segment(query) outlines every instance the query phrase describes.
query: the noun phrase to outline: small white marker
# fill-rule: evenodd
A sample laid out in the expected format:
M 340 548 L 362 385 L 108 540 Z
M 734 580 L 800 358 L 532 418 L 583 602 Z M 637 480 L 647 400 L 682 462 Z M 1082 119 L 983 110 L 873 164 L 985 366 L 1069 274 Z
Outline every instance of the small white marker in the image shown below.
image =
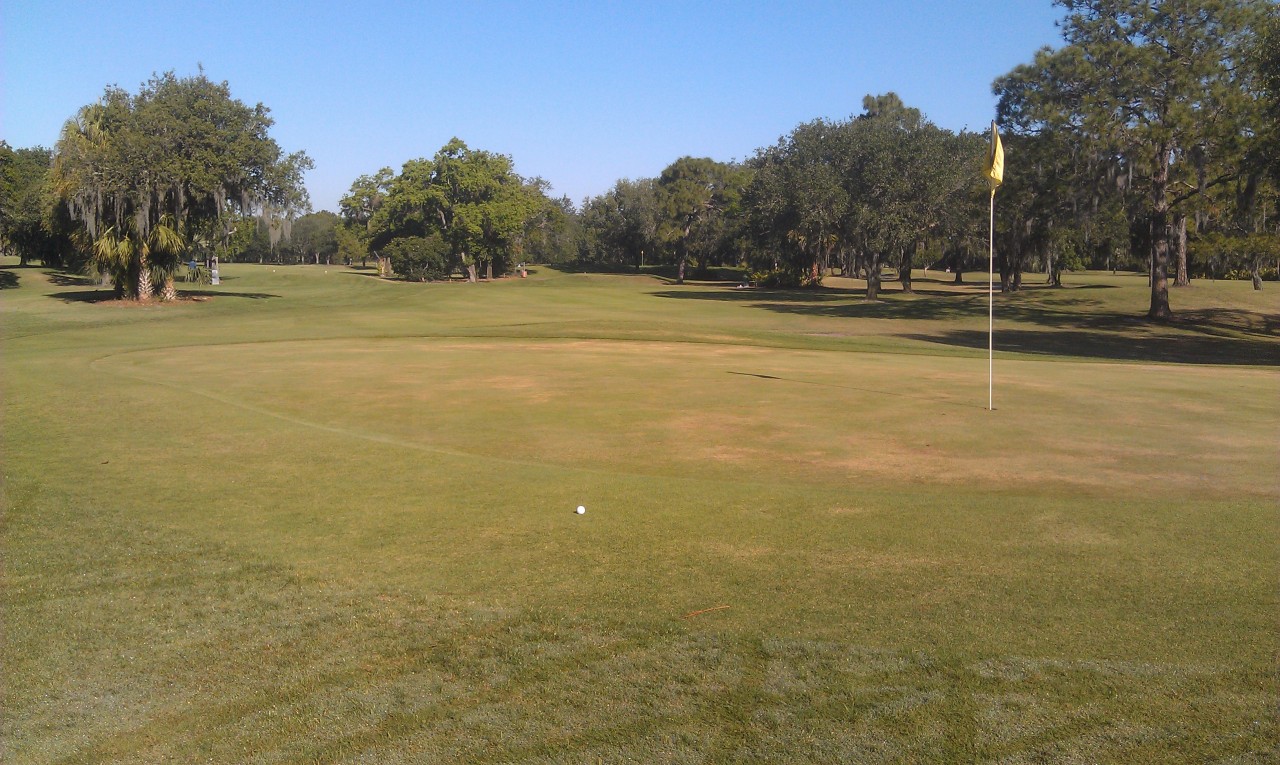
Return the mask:
M 580 515 L 585 514 L 586 511 L 585 506 L 579 505 L 576 509 L 576 514 Z

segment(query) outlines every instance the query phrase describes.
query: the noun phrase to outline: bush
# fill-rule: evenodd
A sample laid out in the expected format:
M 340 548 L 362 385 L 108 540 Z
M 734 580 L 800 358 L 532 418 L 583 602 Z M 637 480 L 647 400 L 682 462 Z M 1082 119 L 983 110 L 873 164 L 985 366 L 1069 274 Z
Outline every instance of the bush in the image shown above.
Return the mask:
M 804 273 L 779 269 L 778 270 L 756 271 L 750 272 L 750 282 L 764 288 L 797 288 L 803 286 L 808 286 Z
M 1225 280 L 1239 280 L 1248 281 L 1253 278 L 1253 272 L 1247 268 L 1232 268 L 1220 277 Z M 1258 270 L 1260 278 L 1264 281 L 1275 281 L 1280 278 L 1280 272 L 1274 267 L 1269 268 L 1263 267 Z
M 428 237 L 404 237 L 391 240 L 382 250 L 383 254 L 390 259 L 394 272 L 410 281 L 422 281 L 444 279 L 449 276 L 449 248 L 440 235 L 434 233 Z

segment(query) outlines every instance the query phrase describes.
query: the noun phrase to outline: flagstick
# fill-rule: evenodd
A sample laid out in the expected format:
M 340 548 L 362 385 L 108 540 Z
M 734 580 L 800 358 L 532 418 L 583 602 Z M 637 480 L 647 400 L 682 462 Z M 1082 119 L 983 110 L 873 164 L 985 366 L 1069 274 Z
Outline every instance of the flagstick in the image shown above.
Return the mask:
M 995 188 L 992 187 L 990 201 L 989 255 L 989 396 L 988 407 L 989 411 L 993 411 L 993 359 L 994 301 L 994 202 Z
M 997 187 L 1003 182 L 1004 154 L 995 120 L 991 124 L 991 150 L 984 174 L 991 187 L 989 241 L 989 277 L 988 281 L 989 307 L 988 378 L 988 410 L 993 412 L 994 362 L 994 245 L 994 198 Z

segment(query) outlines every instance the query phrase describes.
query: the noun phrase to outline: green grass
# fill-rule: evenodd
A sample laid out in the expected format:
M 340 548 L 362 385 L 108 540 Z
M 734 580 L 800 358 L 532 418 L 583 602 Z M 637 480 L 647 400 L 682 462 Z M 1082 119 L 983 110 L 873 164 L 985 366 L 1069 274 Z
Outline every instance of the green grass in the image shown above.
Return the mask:
M 1280 299 L 1241 282 L 1197 283 L 1172 295 L 1178 323 L 1145 324 L 1146 281 L 1130 275 L 1068 275 L 1069 288 L 997 296 L 996 412 L 986 412 L 986 287 L 919 275 L 916 293 L 869 303 L 845 280 L 818 291 L 735 290 L 727 283 L 672 284 L 659 276 L 538 271 L 529 279 L 474 286 L 394 284 L 345 268 L 226 265 L 221 287 L 201 286 L 177 306 L 120 306 L 93 284 L 38 269 L 0 268 L 5 510 L 3 761 L 19 763 L 184 762 L 1277 762 L 1277 711 Z

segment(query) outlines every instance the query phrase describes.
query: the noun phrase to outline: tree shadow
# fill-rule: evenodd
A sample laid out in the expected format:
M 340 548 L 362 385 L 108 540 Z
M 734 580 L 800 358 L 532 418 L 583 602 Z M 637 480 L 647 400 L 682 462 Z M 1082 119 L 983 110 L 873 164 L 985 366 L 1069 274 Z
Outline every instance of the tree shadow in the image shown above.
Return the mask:
M 1005 329 L 994 333 L 994 346 L 999 351 L 1060 357 L 1067 356 L 1141 362 L 1163 362 L 1188 364 L 1280 366 L 1280 344 L 1263 340 L 1209 336 L 1163 335 L 1135 336 L 1083 331 Z M 966 348 L 985 349 L 988 345 L 988 333 L 976 330 L 954 330 L 935 334 L 902 334 L 903 338 Z
M 124 303 L 130 301 L 122 301 L 117 298 L 114 289 L 93 289 L 51 293 L 47 296 L 68 303 L 86 303 L 91 304 L 115 302 Z M 268 293 L 238 292 L 229 292 L 209 290 L 180 290 L 178 292 L 178 301 L 204 301 L 212 298 L 225 297 L 257 300 L 279 298 L 280 295 Z M 164 304 L 157 300 L 152 304 Z
M 985 318 L 988 314 L 987 294 L 931 293 L 916 291 L 914 299 L 895 298 L 876 300 L 854 299 L 838 296 L 808 301 L 786 297 L 782 303 L 774 295 L 772 301 L 761 301 L 756 306 L 774 312 L 835 318 L 867 318 L 891 320 L 948 320 Z M 1030 305 L 997 298 L 996 311 L 1001 321 L 1025 322 L 1048 326 L 1120 331 L 1148 325 L 1142 318 L 1101 309 L 1101 302 L 1085 297 L 1060 297 L 1051 304 Z
M 1280 315 L 1227 308 L 1182 310 L 1171 323 L 1153 323 L 1143 317 L 1116 312 L 1088 294 L 1110 285 L 1085 285 L 1063 289 L 1044 285 L 997 297 L 996 315 L 1003 328 L 997 328 L 996 343 L 1002 350 L 1045 355 L 1089 357 L 1131 361 L 1172 362 L 1192 364 L 1230 364 L 1280 365 Z M 880 300 L 868 300 L 848 289 L 819 288 L 790 290 L 722 289 L 659 290 L 650 294 L 666 299 L 723 301 L 783 314 L 831 318 L 933 321 L 984 320 L 988 314 L 987 290 L 971 291 L 915 290 L 913 296 L 893 291 Z M 988 340 L 985 330 L 945 330 L 898 335 L 902 338 L 962 347 L 985 348 Z M 1033 304 L 1023 299 L 1029 290 L 1041 294 Z
M 115 301 L 117 297 L 114 289 L 95 289 L 93 290 L 79 290 L 75 291 L 50 293 L 47 297 L 58 299 L 68 303 L 101 303 Z
M 837 384 L 748 372 L 728 371 L 730 375 L 755 378 L 766 381 L 771 381 L 855 391 L 876 395 L 901 398 L 916 399 L 929 403 L 936 403 L 940 397 L 936 392 L 923 396 L 897 391 Z M 952 401 L 960 406 L 973 406 L 977 408 L 986 408 L 957 401 Z M 942 398 L 946 398 L 945 394 Z
M 0 289 L 10 289 L 18 287 L 20 280 L 18 274 L 8 269 L 4 269 L 0 271 Z
M 556 263 L 554 264 L 544 264 L 547 269 L 564 274 L 599 274 L 645 276 L 658 275 L 668 270 L 673 277 L 676 269 L 657 266 L 643 266 L 638 270 L 632 265 L 606 264 Z
M 638 271 L 634 265 L 584 264 L 542 264 L 541 267 L 564 274 L 596 274 L 655 278 L 669 284 L 676 284 L 678 274 L 676 265 L 644 265 Z M 686 271 L 686 284 L 725 284 L 742 282 L 743 271 L 737 268 L 723 267 L 709 267 L 704 273 L 691 269 Z
M 179 298 L 205 298 L 228 297 L 257 300 L 279 298 L 281 295 L 270 293 L 246 292 L 236 292 L 209 290 L 178 290 Z
M 81 274 L 77 274 L 66 272 L 51 272 L 46 275 L 50 283 L 56 286 L 66 287 L 89 286 L 102 286 L 100 281 Z
M 745 288 L 738 287 L 730 288 L 717 287 L 712 289 L 690 289 L 650 292 L 656 297 L 687 300 L 707 300 L 748 303 L 755 301 L 758 307 L 763 308 L 775 303 L 808 303 L 817 304 L 832 301 L 841 301 L 846 302 L 859 299 L 847 290 L 822 287 L 790 290 L 786 289 L 769 289 L 753 287 Z

